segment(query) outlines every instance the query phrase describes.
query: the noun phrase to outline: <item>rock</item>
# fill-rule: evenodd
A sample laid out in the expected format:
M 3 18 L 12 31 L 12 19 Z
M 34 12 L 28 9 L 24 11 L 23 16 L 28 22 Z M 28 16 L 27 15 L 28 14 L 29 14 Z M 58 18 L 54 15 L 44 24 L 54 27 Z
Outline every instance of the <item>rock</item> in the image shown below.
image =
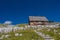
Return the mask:
M 55 39 L 50 39 L 53 40 Z
M 5 38 L 7 38 L 11 35 L 5 35 Z
M 59 34 L 60 36 L 60 33 L 58 33 Z
M 19 33 L 15 33 L 15 36 L 19 36 Z
M 5 37 L 4 36 L 3 34 L 0 38 L 0 40 L 1 40 Z
M 22 36 L 22 34 L 19 35 Z
M 34 40 L 33 38 L 32 40 Z
M 46 30 L 49 31 L 50 31 L 50 29 Z
M 42 30 L 38 28 L 37 30 Z
M 55 34 L 56 32 L 58 31 L 54 29 Z

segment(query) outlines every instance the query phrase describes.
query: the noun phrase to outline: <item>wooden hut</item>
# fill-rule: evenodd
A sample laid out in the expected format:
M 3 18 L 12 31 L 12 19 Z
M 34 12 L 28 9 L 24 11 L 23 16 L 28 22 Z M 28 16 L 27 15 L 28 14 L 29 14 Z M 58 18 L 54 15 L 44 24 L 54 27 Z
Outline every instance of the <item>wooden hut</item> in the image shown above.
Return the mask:
M 49 21 L 48 20 L 45 16 L 29 16 L 29 25 L 44 25 L 48 24 Z

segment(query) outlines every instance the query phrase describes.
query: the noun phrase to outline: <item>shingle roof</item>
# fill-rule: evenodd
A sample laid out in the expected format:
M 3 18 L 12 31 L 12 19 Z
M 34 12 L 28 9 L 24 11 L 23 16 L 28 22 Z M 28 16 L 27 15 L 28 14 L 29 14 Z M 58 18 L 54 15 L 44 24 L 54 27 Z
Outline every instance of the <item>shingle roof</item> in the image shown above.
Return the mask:
M 29 21 L 48 21 L 48 19 L 44 16 L 29 16 Z

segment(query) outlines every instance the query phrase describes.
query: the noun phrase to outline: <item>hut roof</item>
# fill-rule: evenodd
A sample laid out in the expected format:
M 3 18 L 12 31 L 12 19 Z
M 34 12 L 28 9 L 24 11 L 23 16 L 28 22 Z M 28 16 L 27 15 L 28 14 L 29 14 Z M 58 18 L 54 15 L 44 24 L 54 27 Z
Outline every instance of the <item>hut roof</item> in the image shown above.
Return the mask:
M 29 21 L 48 21 L 48 19 L 44 16 L 29 16 Z

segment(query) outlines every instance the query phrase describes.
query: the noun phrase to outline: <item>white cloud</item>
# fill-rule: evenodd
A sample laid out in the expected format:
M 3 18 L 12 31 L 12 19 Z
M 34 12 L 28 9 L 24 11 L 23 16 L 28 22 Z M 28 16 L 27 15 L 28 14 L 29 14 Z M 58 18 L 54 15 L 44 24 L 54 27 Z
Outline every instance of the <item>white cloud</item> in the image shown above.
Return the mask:
M 10 21 L 5 21 L 4 24 L 12 24 L 12 22 Z

